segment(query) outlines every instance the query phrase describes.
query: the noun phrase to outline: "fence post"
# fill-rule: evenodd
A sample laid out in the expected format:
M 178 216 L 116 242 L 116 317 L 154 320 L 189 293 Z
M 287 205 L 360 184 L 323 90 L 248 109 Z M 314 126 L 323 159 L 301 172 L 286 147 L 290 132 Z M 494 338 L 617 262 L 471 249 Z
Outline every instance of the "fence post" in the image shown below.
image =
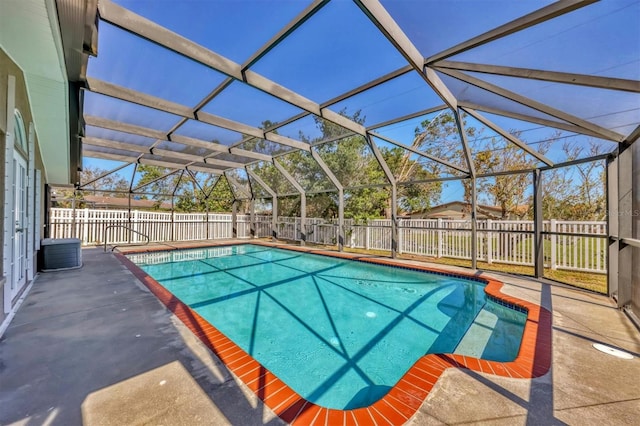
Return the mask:
M 550 266 L 552 270 L 557 270 L 557 258 L 556 260 L 557 252 L 557 237 L 555 234 L 557 228 L 557 224 L 556 219 L 550 219 L 550 226 L 551 238 L 550 236 L 551 244 L 551 249 L 550 260 L 551 264 Z
M 491 231 L 492 229 L 492 223 L 493 223 L 491 219 L 486 219 L 486 255 L 486 260 L 488 264 L 492 264 L 492 259 L 493 239 L 493 235 Z
M 356 236 L 356 233 L 357 227 L 353 225 L 348 229 L 350 230 L 349 243 L 349 244 L 351 248 L 355 248 L 356 246 L 355 240 Z
M 71 228 L 71 238 L 76 238 L 77 233 L 76 226 L 77 223 L 76 218 L 76 212 L 77 214 L 76 207 L 76 194 L 74 190 L 72 201 L 72 207 Z
M 206 240 L 209 240 L 210 239 L 209 234 L 209 209 L 208 202 L 205 207 L 205 236 Z
M 542 200 L 542 173 L 540 169 L 536 169 L 532 174 L 533 182 L 534 230 L 534 242 L 533 246 L 534 260 L 534 277 L 539 278 L 544 276 L 544 246 L 543 223 Z
M 96 210 L 84 208 L 75 210 L 69 209 L 52 209 L 50 217 L 50 236 L 60 238 L 68 238 L 74 229 L 84 244 L 97 242 L 120 243 L 128 241 L 128 235 L 133 243 L 143 241 L 141 234 L 130 233 L 123 227 L 106 230 L 109 225 L 129 225 L 131 229 L 148 235 L 152 241 L 169 241 L 195 237 L 186 225 L 202 220 L 209 226 L 208 239 L 228 238 L 231 231 L 229 217 L 210 213 L 202 219 L 200 213 L 188 214 L 176 212 L 147 212 L 136 210 Z M 579 233 L 598 234 L 605 238 L 606 222 L 571 222 L 552 219 L 543 222 L 545 242 L 545 267 L 554 270 L 575 269 L 584 271 L 605 273 L 591 251 L 607 249 L 598 245 L 599 240 L 588 239 L 578 244 L 571 244 L 571 240 L 581 238 L 566 235 Z M 416 252 L 439 257 L 459 256 L 468 243 L 468 238 L 461 238 L 462 232 L 455 227 L 461 222 L 439 218 L 431 220 L 398 220 L 397 253 Z M 478 225 L 478 237 L 486 235 L 486 241 L 478 239 L 478 259 L 485 249 L 487 263 L 509 263 L 529 265 L 534 258 L 535 251 L 528 245 L 517 247 L 519 241 L 531 241 L 532 221 L 517 221 L 483 220 Z M 387 222 L 380 222 L 354 227 L 347 221 L 346 228 L 351 230 L 349 244 L 369 250 L 390 246 L 390 237 Z M 308 225 L 310 241 L 327 244 L 337 237 L 338 226 L 312 217 Z M 253 229 L 261 229 L 260 235 L 268 235 L 267 228 L 270 221 L 255 215 Z M 288 225 L 285 235 L 290 236 L 293 228 L 297 233 L 298 218 L 281 218 L 282 222 Z M 249 214 L 236 219 L 236 226 L 240 226 L 238 236 L 242 239 L 244 226 L 251 226 Z M 411 228 L 415 226 L 420 235 L 412 235 Z
M 82 219 L 83 226 L 83 230 L 81 238 L 82 242 L 82 244 L 87 244 L 89 239 L 89 222 L 88 224 L 89 216 L 89 209 L 85 207 L 83 211 L 83 221 Z
M 443 223 L 442 218 L 438 218 L 437 221 L 437 258 L 441 258 L 443 255 L 443 230 L 442 232 Z
M 365 228 L 365 249 L 368 250 L 369 250 L 370 244 L 370 227 L 367 225 Z
M 256 228 L 255 207 L 255 200 L 252 198 L 250 201 L 250 238 L 254 239 L 255 237 L 256 239 Z
M 135 232 L 132 232 L 133 236 L 133 243 L 138 243 L 139 241 L 139 235 L 136 233 L 139 232 L 139 228 L 138 224 L 139 220 L 138 210 L 133 210 L 132 213 L 132 220 L 131 229 Z
M 232 238 L 237 239 L 238 237 L 237 226 L 237 217 L 238 201 L 234 199 L 232 203 L 232 217 L 231 215 L 232 221 Z
M 171 213 L 170 232 L 170 241 L 174 241 L 175 220 L 175 213 L 173 207 L 173 196 L 172 199 Z

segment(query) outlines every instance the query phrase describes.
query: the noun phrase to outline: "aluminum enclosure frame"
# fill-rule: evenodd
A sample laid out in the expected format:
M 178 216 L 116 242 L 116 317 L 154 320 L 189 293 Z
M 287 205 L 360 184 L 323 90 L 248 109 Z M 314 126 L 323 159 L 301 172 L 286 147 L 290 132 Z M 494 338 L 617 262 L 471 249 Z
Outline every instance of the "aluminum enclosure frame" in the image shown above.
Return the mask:
M 397 187 L 403 185 L 471 179 L 472 268 L 477 268 L 477 179 L 530 172 L 533 177 L 535 237 L 536 249 L 535 266 L 536 276 L 543 276 L 541 196 L 541 171 L 583 162 L 608 159 L 608 193 L 610 213 L 625 208 L 627 201 L 621 198 L 632 182 L 624 182 L 631 172 L 629 147 L 638 139 L 639 126 L 629 136 L 472 76 L 478 73 L 584 86 L 640 94 L 640 81 L 563 72 L 457 61 L 456 55 L 591 5 L 595 0 L 565 0 L 556 2 L 425 58 L 410 38 L 378 0 L 353 0 L 358 8 L 406 61 L 406 65 L 323 102 L 313 101 L 255 72 L 252 67 L 267 55 L 328 4 L 330 0 L 314 0 L 268 40 L 241 65 L 108 0 L 101 0 L 97 8 L 101 20 L 223 74 L 225 78 L 193 106 L 183 105 L 87 76 L 82 89 L 123 101 L 140 105 L 182 117 L 169 131 L 161 131 L 85 114 L 82 124 L 71 123 L 85 146 L 119 149 L 130 152 L 130 156 L 112 153 L 86 150 L 85 156 L 120 161 L 124 163 L 89 182 L 79 184 L 77 189 L 86 189 L 90 185 L 131 165 L 148 164 L 171 169 L 164 177 L 177 173 L 186 174 L 198 184 L 192 172 L 196 171 L 226 177 L 232 189 L 234 218 L 239 200 L 249 200 L 251 209 L 252 232 L 255 236 L 255 193 L 247 194 L 229 174 L 233 169 L 244 169 L 253 180 L 271 195 L 273 202 L 272 238 L 277 238 L 277 198 L 295 194 L 278 194 L 246 167 L 259 161 L 270 162 L 301 196 L 301 226 L 302 244 L 306 241 L 306 197 L 317 191 L 305 191 L 279 161 L 281 157 L 298 150 L 307 151 L 336 189 L 319 192 L 338 192 L 338 249 L 344 249 L 344 190 L 386 186 L 381 184 L 344 186 L 315 150 L 318 145 L 358 135 L 364 137 L 391 188 L 392 258 L 397 254 Z M 441 100 L 439 105 L 365 126 L 330 109 L 331 106 L 389 82 L 411 72 L 416 72 Z M 614 142 L 619 146 L 614 153 L 567 162 L 554 162 L 485 116 L 484 112 Z M 206 112 L 202 109 L 235 82 L 239 82 L 299 108 L 302 112 L 263 129 Z M 382 133 L 378 129 L 439 111 L 446 111 L 454 116 L 464 160 L 462 167 Z M 533 169 L 486 173 L 477 173 L 461 113 L 468 114 L 516 147 L 545 164 Z M 441 177 L 429 181 L 397 182 L 374 139 L 396 146 L 453 170 L 461 176 Z M 626 302 L 629 278 L 621 271 L 635 242 L 629 235 L 625 218 L 611 218 L 609 230 L 609 287 L 623 306 Z M 439 74 L 481 89 L 554 118 L 558 121 L 536 117 L 486 104 L 458 100 Z M 310 143 L 279 134 L 278 129 L 310 115 L 321 118 L 350 132 L 335 139 Z M 190 119 L 242 134 L 242 140 L 230 146 L 176 134 Z M 85 136 L 81 124 L 155 139 L 151 146 L 138 146 L 118 141 Z M 242 148 L 242 144 L 254 139 L 261 139 L 293 149 L 283 153 L 271 155 Z M 209 150 L 202 156 L 160 149 L 156 147 L 164 141 Z M 221 153 L 252 159 L 246 163 L 217 158 Z M 128 197 L 150 184 L 135 187 L 132 175 Z M 82 115 L 82 103 L 71 106 Z M 148 157 L 159 154 L 163 161 Z

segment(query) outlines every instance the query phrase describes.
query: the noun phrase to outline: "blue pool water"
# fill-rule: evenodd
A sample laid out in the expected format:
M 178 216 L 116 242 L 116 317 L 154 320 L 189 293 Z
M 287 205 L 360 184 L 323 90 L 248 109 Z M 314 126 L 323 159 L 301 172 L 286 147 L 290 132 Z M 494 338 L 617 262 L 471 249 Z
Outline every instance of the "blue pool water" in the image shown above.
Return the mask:
M 483 283 L 433 274 L 249 244 L 243 245 L 130 255 L 130 259 L 305 398 L 325 407 L 347 409 L 370 405 L 383 396 L 420 357 L 428 353 L 459 353 L 500 361 L 512 360 L 517 355 L 526 315 L 486 300 Z

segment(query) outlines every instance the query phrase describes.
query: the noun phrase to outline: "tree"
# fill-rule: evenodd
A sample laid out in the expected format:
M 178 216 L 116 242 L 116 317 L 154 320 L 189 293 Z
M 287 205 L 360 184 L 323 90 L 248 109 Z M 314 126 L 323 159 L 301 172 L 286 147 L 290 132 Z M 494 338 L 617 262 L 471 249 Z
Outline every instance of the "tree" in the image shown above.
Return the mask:
M 144 164 L 139 164 L 136 173 L 141 177 L 135 182 L 134 187 L 141 187 L 142 192 L 157 194 L 171 195 L 177 184 L 180 173 L 179 171 L 163 179 L 160 178 L 172 172 L 172 170 L 164 167 Z M 140 199 L 148 199 L 148 195 L 141 195 Z
M 156 201 L 154 208 L 159 209 L 162 202 L 174 197 L 174 210 L 182 212 L 230 212 L 234 197 L 226 178 L 208 174 L 204 180 L 198 178 L 199 174 L 195 173 L 193 178 L 188 171 L 177 171 L 171 175 L 171 169 L 149 165 L 139 165 L 138 170 L 140 176 L 136 183 L 136 187 L 142 187 L 140 191 L 158 195 L 134 195 L 143 199 L 152 199 Z M 195 178 L 202 182 L 196 183 Z
M 433 117 L 425 120 L 414 131 L 414 138 L 411 147 L 419 151 L 428 153 L 432 156 L 463 169 L 469 169 L 463 149 L 459 134 L 459 130 L 453 112 L 446 110 Z M 410 186 L 405 189 L 407 199 L 413 200 L 412 204 L 416 204 L 416 211 L 427 210 L 434 204 L 440 201 L 442 186 L 442 182 L 433 182 L 418 188 Z M 446 175 L 460 175 L 458 171 L 436 161 L 421 159 L 422 170 L 416 170 L 414 180 L 436 178 Z M 464 193 L 464 199 L 470 203 L 471 193 L 470 181 L 463 181 Z M 477 133 L 476 129 L 463 122 L 463 126 L 469 139 L 475 137 Z M 406 163 L 410 158 L 410 154 L 407 150 L 404 155 Z
M 514 171 L 514 173 L 505 175 L 498 175 L 493 178 L 480 180 L 477 184 L 477 189 L 480 199 L 486 200 L 486 204 L 500 207 L 502 220 L 514 216 L 522 219 L 530 213 L 528 209 L 522 209 L 518 207 L 530 201 L 530 195 L 531 177 L 530 173 L 515 173 L 516 171 L 531 170 L 538 166 L 539 160 L 515 145 L 500 138 L 488 137 L 481 146 L 482 151 L 476 153 L 474 160 L 477 174 L 485 174 Z M 538 146 L 538 152 L 544 155 L 549 150 L 550 142 L 546 142 Z M 521 140 L 521 135 L 514 131 L 509 132 Z
M 210 191 L 207 199 L 208 212 L 227 212 L 231 211 L 234 197 L 226 177 L 222 176 L 216 178 L 211 175 L 210 179 L 204 187 L 205 191 Z
M 605 165 L 603 161 L 594 161 L 545 172 L 543 176 L 543 213 L 545 218 L 586 221 L 591 220 L 604 220 L 606 216 L 606 195 L 605 191 L 606 177 Z M 599 155 L 605 153 L 605 146 L 590 138 L 586 145 L 568 141 L 563 144 L 562 149 L 566 156 L 567 161 Z
M 316 125 L 322 135 L 310 141 L 305 135 L 299 135 L 304 142 L 312 143 L 332 139 L 337 139 L 336 141 L 318 145 L 314 148 L 330 170 L 345 189 L 344 193 L 345 201 L 344 212 L 346 218 L 352 218 L 363 223 L 370 219 L 384 217 L 387 210 L 389 197 L 388 190 L 380 187 L 374 188 L 348 189 L 371 184 L 378 184 L 387 182 L 381 167 L 371 152 L 367 141 L 361 135 L 354 135 L 342 127 L 318 117 L 314 117 Z M 342 109 L 339 113 L 357 123 L 363 124 L 365 119 L 359 111 L 348 117 L 346 111 Z M 337 196 L 319 199 L 324 201 L 333 200 L 336 208 L 327 208 L 324 212 L 333 212 L 337 217 Z
M 382 155 L 394 176 L 397 182 L 407 182 L 424 180 L 436 177 L 435 171 L 430 166 L 422 157 L 416 160 L 411 158 L 411 153 L 404 149 L 397 147 L 389 148 L 383 147 L 381 150 Z M 431 183 L 417 183 L 397 186 L 398 208 L 405 213 L 410 213 L 427 210 L 439 201 L 442 188 L 442 182 L 435 182 Z
M 129 181 L 116 172 L 108 175 L 99 179 L 97 178 L 109 172 L 106 170 L 92 166 L 83 167 L 83 170 L 80 174 L 80 182 L 89 184 L 83 187 L 84 190 L 94 190 L 98 191 L 102 190 L 119 191 L 123 191 L 120 193 L 112 193 L 111 196 L 118 197 L 125 197 L 129 189 Z M 91 182 L 97 179 L 97 181 Z
M 538 166 L 539 160 L 506 139 L 497 135 L 486 135 L 486 129 L 469 125 L 466 114 L 461 114 L 460 117 L 477 175 L 514 171 L 530 170 Z M 464 169 L 469 168 L 460 138 L 455 118 L 451 112 L 444 112 L 429 120 L 425 120 L 415 131 L 416 136 L 413 143 L 413 148 L 426 151 L 438 158 Z M 515 215 L 523 218 L 528 211 L 517 208 L 529 199 L 530 176 L 525 173 L 515 173 L 476 180 L 476 192 L 479 200 L 483 200 L 488 204 L 500 206 L 502 218 Z M 433 177 L 440 177 L 451 170 L 439 163 L 431 163 L 427 173 Z M 464 190 L 464 199 L 470 206 L 472 193 L 472 179 L 464 179 L 462 182 Z M 537 146 L 538 153 L 544 154 L 549 150 L 550 142 L 546 142 Z M 512 130 L 511 134 L 522 140 L 521 134 Z
M 388 188 L 380 187 L 353 189 L 369 184 L 386 184 L 387 180 L 378 162 L 371 152 L 368 143 L 364 138 L 319 117 L 315 117 L 315 123 L 321 135 L 313 139 L 300 132 L 299 139 L 310 144 L 314 144 L 314 148 L 345 189 L 345 217 L 364 221 L 371 218 L 390 217 L 390 194 Z M 437 176 L 444 166 L 421 157 L 416 159 L 412 153 L 401 148 L 392 148 L 382 147 L 380 151 L 397 181 L 406 182 L 430 179 Z M 309 153 L 296 151 L 277 158 L 308 192 L 327 189 L 332 187 L 324 173 Z M 453 156 L 449 147 L 454 142 L 451 137 L 457 130 L 453 117 L 448 113 L 432 122 L 426 120 L 420 129 L 416 129 L 416 137 L 413 144 L 414 149 L 431 149 L 436 145 L 439 154 Z M 401 185 L 397 187 L 399 208 L 408 212 L 425 209 L 439 200 L 442 184 L 437 183 Z M 311 197 L 308 206 L 308 214 L 327 218 L 337 216 L 337 194 L 326 193 Z M 253 169 L 277 192 L 285 191 L 276 170 L 266 163 Z M 364 123 L 364 119 L 359 111 L 349 117 L 343 109 L 340 114 L 358 123 Z M 331 139 L 337 141 L 323 144 L 319 142 Z M 443 138 L 450 143 L 443 145 Z M 290 187 L 285 190 L 291 192 Z
M 209 175 L 202 184 L 202 190 L 189 175 L 185 173 L 183 176 L 183 181 L 182 191 L 176 195 L 175 210 L 183 212 L 227 212 L 231 211 L 234 198 L 233 194 L 227 180 L 224 176 L 219 176 Z
M 86 207 L 84 200 L 84 193 L 90 191 L 94 193 L 99 192 L 107 196 L 114 197 L 126 197 L 129 190 L 129 181 L 116 172 L 109 174 L 108 170 L 93 166 L 86 166 L 80 174 L 80 182 L 87 185 L 83 187 L 82 191 L 72 190 L 66 190 L 60 191 L 57 203 L 58 207 L 69 208 L 73 206 L 72 199 L 76 200 L 75 205 L 78 209 Z M 120 191 L 118 192 L 103 192 L 105 191 Z

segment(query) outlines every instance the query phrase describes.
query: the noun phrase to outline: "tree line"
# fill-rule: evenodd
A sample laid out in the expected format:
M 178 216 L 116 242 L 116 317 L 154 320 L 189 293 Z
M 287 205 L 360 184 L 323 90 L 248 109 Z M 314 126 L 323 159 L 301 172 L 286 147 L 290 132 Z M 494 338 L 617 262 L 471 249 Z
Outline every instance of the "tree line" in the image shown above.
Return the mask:
M 397 182 L 398 209 L 400 214 L 425 212 L 445 199 L 443 182 L 434 179 L 463 176 L 459 169 L 469 169 L 453 114 L 445 112 L 423 121 L 414 130 L 414 137 L 410 146 L 414 151 L 423 152 L 443 161 L 438 162 L 392 144 L 379 143 L 379 151 Z M 319 136 L 311 138 L 300 132 L 298 139 L 311 145 L 345 189 L 344 194 L 344 216 L 361 221 L 391 217 L 390 188 L 382 168 L 373 154 L 367 140 L 319 117 L 314 117 Z M 134 199 L 153 199 L 157 209 L 174 194 L 174 210 L 188 212 L 215 212 L 230 211 L 234 194 L 253 192 L 259 198 L 269 196 L 254 179 L 242 171 L 229 172 L 235 187 L 225 178 L 203 173 L 176 172 L 160 167 L 140 164 L 137 168 L 134 187 L 144 187 L 139 191 L 159 195 L 131 194 Z M 543 217 L 570 220 L 603 220 L 606 212 L 605 169 L 602 160 L 543 171 Z M 338 196 L 334 186 L 310 153 L 299 150 L 286 151 L 284 147 L 266 140 L 255 139 L 244 143 L 241 148 L 276 156 L 277 160 L 307 193 L 307 217 L 335 218 L 338 214 Z M 468 117 L 462 114 L 463 126 L 477 175 L 535 169 L 540 161 L 513 144 L 483 127 L 475 127 Z M 500 175 L 476 180 L 478 203 L 499 207 L 502 218 L 530 219 L 532 215 L 532 176 L 530 172 Z M 300 214 L 300 201 L 295 189 L 271 162 L 257 162 L 247 167 L 277 193 L 279 215 L 295 216 Z M 603 146 L 592 139 L 583 144 L 562 140 L 564 136 L 556 131 L 545 140 L 535 144 L 535 149 L 543 155 L 549 152 L 554 144 L 563 143 L 560 147 L 567 161 L 603 153 Z M 131 182 L 115 172 L 89 185 L 76 195 L 81 203 L 83 194 L 102 190 L 121 191 L 109 195 L 126 198 Z M 107 172 L 95 167 L 87 167 L 82 173 L 82 182 L 89 182 Z M 471 203 L 471 179 L 462 179 L 463 194 L 460 201 Z M 348 118 L 363 125 L 364 117 L 357 113 Z M 275 123 L 263 122 L 264 129 Z M 522 133 L 511 132 L 522 140 Z

